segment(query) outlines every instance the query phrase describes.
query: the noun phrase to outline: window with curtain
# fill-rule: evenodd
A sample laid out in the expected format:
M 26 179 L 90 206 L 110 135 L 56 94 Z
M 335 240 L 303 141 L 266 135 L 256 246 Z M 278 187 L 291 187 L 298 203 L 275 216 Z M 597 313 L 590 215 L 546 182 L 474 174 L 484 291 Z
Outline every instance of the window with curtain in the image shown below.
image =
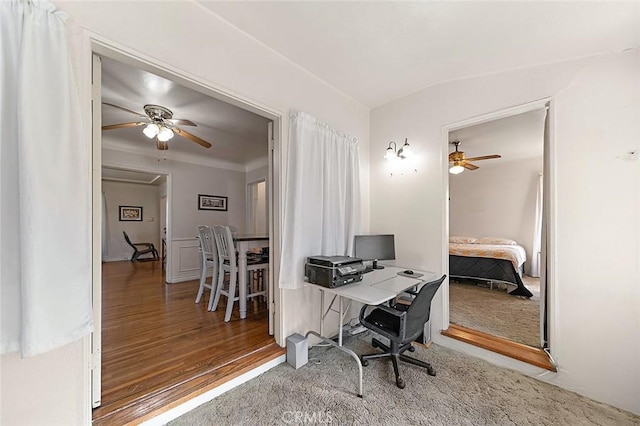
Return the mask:
M 304 283 L 304 265 L 306 257 L 314 255 L 346 255 L 352 252 L 353 238 L 356 233 L 360 215 L 359 154 L 357 140 L 302 112 L 291 112 L 290 117 L 287 172 L 284 203 L 283 247 L 282 252 L 279 284 L 281 288 L 294 289 L 301 288 Z

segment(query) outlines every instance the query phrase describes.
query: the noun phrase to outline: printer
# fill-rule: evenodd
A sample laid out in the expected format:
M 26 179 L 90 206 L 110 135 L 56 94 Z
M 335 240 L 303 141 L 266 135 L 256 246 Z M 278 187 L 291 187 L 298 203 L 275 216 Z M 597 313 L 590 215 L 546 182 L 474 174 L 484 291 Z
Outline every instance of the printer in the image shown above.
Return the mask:
M 309 256 L 305 265 L 305 275 L 310 283 L 317 284 L 328 288 L 336 287 L 355 282 L 361 281 L 363 273 L 366 269 L 363 263 L 362 259 L 343 256 Z

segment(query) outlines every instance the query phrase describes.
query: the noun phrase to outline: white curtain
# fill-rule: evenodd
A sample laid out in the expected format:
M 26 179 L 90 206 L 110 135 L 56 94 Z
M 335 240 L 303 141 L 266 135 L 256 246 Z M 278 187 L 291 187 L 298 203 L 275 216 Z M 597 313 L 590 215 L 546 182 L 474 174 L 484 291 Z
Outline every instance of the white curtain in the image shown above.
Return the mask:
M 1 314 L 0 335 L 0 353 L 20 351 L 23 356 L 35 355 L 66 344 L 89 333 L 92 327 L 91 294 L 91 254 L 90 233 L 91 225 L 89 141 L 82 139 L 76 85 L 72 77 L 63 16 L 48 1 L 0 1 L 0 118 L 1 146 L 0 265 Z
M 359 158 L 357 140 L 334 129 L 307 114 L 293 111 L 290 115 L 290 123 L 283 234 L 283 247 L 280 271 L 280 287 L 290 289 L 302 288 L 304 281 L 304 264 L 307 256 L 316 255 L 346 255 L 352 252 L 353 240 L 360 217 Z
M 530 272 L 531 277 L 540 277 L 540 257 L 542 238 L 543 207 L 543 175 L 539 173 L 537 187 L 536 210 L 535 215 L 534 230 L 532 248 L 532 258 Z

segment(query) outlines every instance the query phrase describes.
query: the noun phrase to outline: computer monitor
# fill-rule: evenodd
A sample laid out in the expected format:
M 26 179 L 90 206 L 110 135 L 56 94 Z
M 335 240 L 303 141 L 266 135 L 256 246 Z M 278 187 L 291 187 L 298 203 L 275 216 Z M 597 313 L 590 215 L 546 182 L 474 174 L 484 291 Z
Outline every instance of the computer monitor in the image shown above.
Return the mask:
M 372 267 L 375 269 L 383 269 L 384 266 L 376 264 L 378 260 L 395 260 L 395 251 L 394 234 L 388 234 L 386 235 L 356 235 L 354 241 L 354 257 L 369 261 L 373 261 Z

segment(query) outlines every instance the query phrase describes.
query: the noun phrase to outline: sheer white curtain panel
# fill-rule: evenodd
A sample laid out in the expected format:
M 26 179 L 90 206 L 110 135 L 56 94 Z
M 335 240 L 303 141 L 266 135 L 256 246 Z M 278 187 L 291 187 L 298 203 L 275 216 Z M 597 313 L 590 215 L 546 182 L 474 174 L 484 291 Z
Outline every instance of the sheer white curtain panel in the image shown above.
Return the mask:
M 346 255 L 352 252 L 353 240 L 359 222 L 360 214 L 359 155 L 357 140 L 302 112 L 291 112 L 290 119 L 283 233 L 283 247 L 281 260 L 279 284 L 281 288 L 294 289 L 302 288 L 304 281 L 304 265 L 306 258 L 311 255 Z
M 91 292 L 91 265 L 90 142 L 82 139 L 81 116 L 78 106 L 77 89 L 71 70 L 64 17 L 52 4 L 45 1 L 10 0 L 0 2 L 0 55 L 3 63 L 0 69 L 0 157 L 1 167 L 0 242 L 0 286 L 1 294 L 0 353 L 19 351 L 23 357 L 39 354 L 64 345 L 89 333 L 92 327 Z

